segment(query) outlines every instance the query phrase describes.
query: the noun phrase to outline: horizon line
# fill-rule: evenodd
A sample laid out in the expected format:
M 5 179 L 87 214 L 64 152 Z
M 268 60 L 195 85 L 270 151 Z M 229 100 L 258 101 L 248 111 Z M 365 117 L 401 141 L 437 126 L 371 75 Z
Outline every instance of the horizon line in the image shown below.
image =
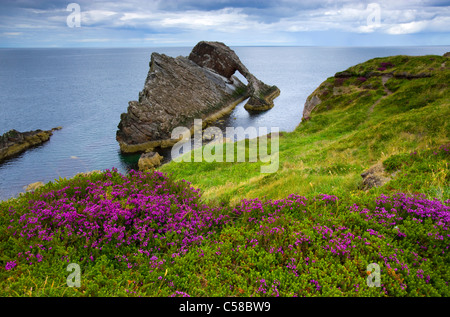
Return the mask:
M 296 47 L 336 48 L 382 48 L 405 47 L 450 47 L 450 44 L 429 44 L 421 45 L 415 44 L 417 45 L 372 45 L 374 46 L 364 45 L 360 46 L 356 45 L 346 45 L 348 46 L 340 45 L 226 45 L 232 47 Z M 36 46 L 0 46 L 0 49 L 116 49 L 139 48 L 187 48 L 196 46 L 195 44 L 192 46 L 185 45 L 179 46 L 171 46 L 173 45 L 165 46 L 44 46 L 40 47 Z

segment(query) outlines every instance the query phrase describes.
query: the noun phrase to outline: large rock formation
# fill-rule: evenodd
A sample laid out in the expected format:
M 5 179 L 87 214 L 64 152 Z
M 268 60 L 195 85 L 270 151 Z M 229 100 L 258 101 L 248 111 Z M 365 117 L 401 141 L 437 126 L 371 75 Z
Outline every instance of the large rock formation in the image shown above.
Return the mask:
M 236 53 L 223 43 L 217 42 L 208 42 L 202 41 L 195 46 L 189 56 L 189 59 L 193 61 L 199 66 L 208 68 L 221 75 L 229 79 L 237 71 L 243 75 L 248 82 L 249 94 L 251 97 L 245 106 L 245 109 L 252 111 L 262 111 L 267 110 L 273 107 L 273 101 L 280 93 L 279 89 L 275 86 L 268 86 L 254 76 L 240 60 Z
M 122 152 L 128 153 L 149 151 L 158 147 L 170 147 L 178 141 L 171 139 L 171 133 L 174 128 L 181 126 L 192 128 L 195 119 L 202 119 L 205 125 L 225 114 L 230 112 L 236 105 L 250 96 L 249 105 L 256 104 L 255 110 L 262 110 L 270 108 L 270 104 L 279 88 L 267 86 L 250 73 L 233 51 L 222 43 L 212 42 L 200 42 L 193 50 L 189 57 L 181 57 L 174 58 L 161 54 L 155 53 L 151 54 L 150 69 L 143 89 L 139 94 L 139 101 L 129 101 L 128 112 L 122 114 L 116 137 Z M 249 81 L 247 87 L 233 75 L 237 70 Z
M 52 135 L 53 131 L 61 129 L 61 127 L 58 127 L 51 130 L 46 131 L 38 130 L 26 132 L 20 132 L 13 129 L 3 134 L 0 138 L 0 162 L 7 159 L 17 155 L 32 147 L 39 145 L 44 142 L 48 141 Z

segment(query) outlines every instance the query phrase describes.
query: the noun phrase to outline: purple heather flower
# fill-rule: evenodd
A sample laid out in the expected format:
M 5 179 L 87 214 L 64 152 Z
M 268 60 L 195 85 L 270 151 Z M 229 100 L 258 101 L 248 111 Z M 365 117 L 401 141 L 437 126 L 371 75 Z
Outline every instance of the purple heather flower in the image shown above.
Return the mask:
M 7 262 L 6 266 L 5 267 L 6 270 L 10 270 L 14 268 L 16 265 L 17 267 L 17 264 L 15 260 L 13 261 Z

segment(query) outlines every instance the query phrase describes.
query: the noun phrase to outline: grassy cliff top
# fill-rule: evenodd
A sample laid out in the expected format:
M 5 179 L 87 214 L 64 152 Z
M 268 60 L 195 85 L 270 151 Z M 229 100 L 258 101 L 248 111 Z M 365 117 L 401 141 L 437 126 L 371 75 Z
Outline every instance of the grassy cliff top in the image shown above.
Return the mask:
M 272 198 L 282 198 L 292 193 L 310 194 L 325 193 L 359 192 L 362 180 L 360 173 L 377 163 L 381 163 L 394 155 L 408 154 L 418 150 L 434 149 L 449 142 L 450 138 L 449 120 L 450 116 L 450 62 L 448 57 L 430 55 L 426 56 L 397 56 L 378 58 L 356 65 L 325 80 L 307 99 L 317 96 L 320 100 L 308 119 L 303 121 L 292 133 L 282 133 L 279 140 L 280 167 L 276 174 L 260 174 L 261 162 L 251 163 L 174 163 L 163 166 L 160 170 L 172 173 L 177 179 L 186 179 L 203 190 L 205 199 L 236 202 L 243 198 L 267 197 Z M 425 172 L 417 175 L 417 184 L 405 182 L 402 186 L 397 185 L 396 189 L 414 193 L 419 188 L 431 197 L 449 198 L 448 168 L 443 161 Z

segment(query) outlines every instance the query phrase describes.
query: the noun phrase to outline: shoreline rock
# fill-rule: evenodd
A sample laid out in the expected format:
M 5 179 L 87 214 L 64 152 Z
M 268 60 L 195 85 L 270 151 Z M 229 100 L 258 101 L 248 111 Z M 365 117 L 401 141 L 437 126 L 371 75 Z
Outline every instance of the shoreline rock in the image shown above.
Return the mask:
M 138 162 L 138 166 L 140 171 L 144 171 L 147 170 L 152 169 L 161 165 L 161 162 L 163 158 L 159 153 L 150 151 L 143 154 L 141 156 Z
M 24 188 L 26 192 L 31 192 L 35 191 L 39 188 L 45 185 L 44 184 L 44 183 L 39 181 L 38 182 L 32 183 L 28 185 Z
M 259 80 L 247 70 L 233 51 L 223 43 L 215 42 L 200 42 L 194 48 L 189 56 L 173 58 L 162 54 L 152 53 L 148 75 L 143 89 L 139 94 L 139 101 L 130 101 L 126 114 L 122 113 L 116 136 L 122 153 L 131 153 L 153 151 L 158 147 L 163 148 L 171 147 L 180 140 L 171 139 L 171 133 L 174 128 L 181 126 L 190 128 L 192 135 L 194 119 L 202 119 L 205 126 L 231 112 L 239 103 L 249 98 L 248 104 L 254 111 L 270 109 L 273 105 L 273 100 L 279 93 L 279 89 L 274 86 L 268 86 Z M 244 85 L 234 74 L 237 70 L 248 80 L 248 86 Z
M 0 136 L 0 163 L 7 159 L 11 158 L 18 155 L 23 152 L 31 148 L 39 145 L 49 140 L 52 135 L 54 131 L 62 129 L 62 127 L 57 127 L 50 130 L 45 131 L 41 130 L 30 131 L 26 132 L 20 132 L 13 129 L 7 132 Z

